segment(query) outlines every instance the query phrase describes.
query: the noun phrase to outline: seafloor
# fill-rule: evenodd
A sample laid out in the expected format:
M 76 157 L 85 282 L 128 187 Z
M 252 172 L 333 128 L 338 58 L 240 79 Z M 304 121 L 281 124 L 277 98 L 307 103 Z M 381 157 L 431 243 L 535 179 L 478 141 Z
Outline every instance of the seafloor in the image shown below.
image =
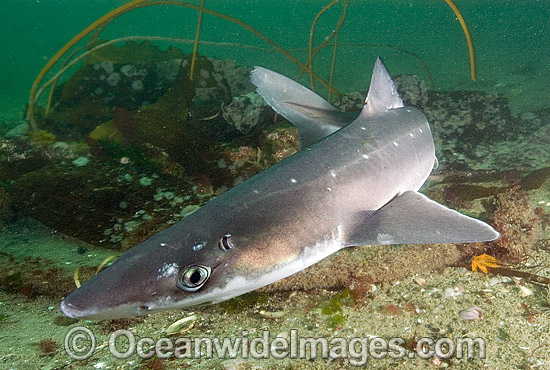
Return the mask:
M 18 86 L 25 80 L 29 84 L 42 65 L 42 54 L 17 53 L 19 80 L 5 72 L 1 84 L 0 162 L 0 369 L 326 369 L 351 368 L 366 357 L 369 368 L 546 369 L 550 361 L 550 127 L 548 52 L 543 34 L 548 6 L 535 1 L 507 7 L 495 3 L 484 9 L 467 2 L 465 9 L 473 22 L 479 54 L 478 83 L 470 82 L 463 35 L 445 22 L 448 9 L 421 2 L 376 9 L 391 20 L 404 11 L 417 23 L 392 23 L 397 38 L 416 36 L 405 46 L 423 56 L 430 69 L 420 67 L 416 58 L 391 47 L 345 46 L 345 34 L 334 85 L 345 94 L 331 100 L 342 111 L 358 111 L 365 96 L 364 75 L 368 75 L 376 53 L 382 54 L 406 103 L 423 111 L 432 127 L 439 164 L 421 191 L 432 199 L 492 224 L 502 235 L 499 241 L 488 243 L 429 245 L 364 246 L 342 251 L 301 272 L 261 290 L 215 305 L 127 319 L 77 322 L 64 318 L 58 306 L 61 299 L 104 266 L 105 261 L 183 218 L 220 193 L 298 150 L 296 128 L 273 114 L 247 81 L 251 65 L 260 64 L 295 76 L 298 71 L 278 55 L 231 51 L 225 46 L 203 46 L 194 83 L 189 80 L 190 46 L 157 44 L 139 41 L 99 49 L 59 82 L 52 92 L 51 110 L 46 112 L 46 97 L 39 101 L 33 111 L 37 129 L 29 131 L 22 112 L 29 86 Z M 290 340 L 295 330 L 301 338 L 363 338 L 371 344 L 374 338 L 403 338 L 405 358 L 376 358 L 380 351 L 360 341 L 346 360 L 337 354 L 298 358 L 254 358 L 240 352 L 236 358 L 207 357 L 207 348 L 185 353 L 182 358 L 114 358 L 109 351 L 108 337 L 117 329 L 128 329 L 139 339 L 245 338 L 249 344 L 268 330 L 270 339 Z M 422 338 L 443 339 L 482 338 L 486 347 L 486 356 L 460 359 L 457 355 L 420 358 Z M 66 351 L 66 333 L 82 325 L 97 337 L 96 347 L 88 359 L 73 359 Z M 357 24 L 367 8 L 351 1 L 347 35 L 360 34 Z M 474 256 L 494 255 L 499 266 L 489 265 L 487 273 L 472 270 Z M 261 14 L 252 23 L 276 36 L 277 22 L 268 23 L 251 1 L 246 7 Z M 435 41 L 427 47 L 417 14 L 434 21 L 430 30 Z M 319 73 L 328 79 L 331 51 L 319 56 Z M 207 27 L 206 35 L 224 43 L 233 39 Z M 321 24 L 321 33 L 332 29 L 340 12 L 327 24 Z M 311 18 L 305 17 L 299 33 L 308 34 Z M 382 21 L 370 25 L 377 33 L 389 27 Z M 434 32 L 435 25 L 451 33 L 448 47 L 445 32 Z M 305 39 L 290 39 L 286 47 L 296 46 Z M 33 52 L 53 54 L 40 45 Z M 380 44 L 393 40 L 390 33 L 381 38 Z M 230 5 L 216 5 L 218 11 L 230 10 Z M 183 318 L 189 318 L 175 328 L 170 325 Z M 62 41 L 44 40 L 59 47 Z M 357 57 L 370 47 L 367 57 Z M 279 31 L 295 27 L 292 22 Z M 269 15 L 277 12 L 266 5 Z

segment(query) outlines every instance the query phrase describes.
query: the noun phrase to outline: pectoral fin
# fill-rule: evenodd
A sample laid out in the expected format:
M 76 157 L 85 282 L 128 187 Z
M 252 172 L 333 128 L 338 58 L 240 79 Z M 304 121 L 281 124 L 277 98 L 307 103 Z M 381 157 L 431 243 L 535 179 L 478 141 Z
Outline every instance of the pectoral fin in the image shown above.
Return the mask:
M 500 235 L 492 227 L 483 222 L 461 214 L 438 203 L 417 192 L 407 191 L 392 200 L 375 212 L 369 211 L 362 212 L 356 216 L 354 221 L 349 222 L 353 225 L 348 230 L 345 244 L 349 246 L 386 244 L 428 244 L 482 242 L 497 239 Z

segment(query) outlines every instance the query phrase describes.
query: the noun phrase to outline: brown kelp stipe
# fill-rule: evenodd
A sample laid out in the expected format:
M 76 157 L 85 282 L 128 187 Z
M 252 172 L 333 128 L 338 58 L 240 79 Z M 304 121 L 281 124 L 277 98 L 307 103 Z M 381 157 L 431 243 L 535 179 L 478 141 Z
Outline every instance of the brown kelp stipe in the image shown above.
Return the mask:
M 310 31 L 309 40 L 309 56 L 306 65 L 310 74 L 310 87 L 313 92 L 315 90 L 314 81 L 312 76 L 313 70 L 313 41 L 315 29 L 317 22 L 322 15 L 324 13 L 341 0 L 333 0 L 320 11 L 315 17 L 312 23 Z
M 204 10 L 205 0 L 201 0 L 197 25 L 195 38 L 193 46 L 193 50 L 191 62 L 189 75 L 189 79 L 192 80 L 193 78 L 196 59 L 201 29 Z
M 49 113 L 51 106 L 51 104 L 56 85 L 60 76 L 60 75 L 53 81 L 48 98 L 48 100 L 45 111 L 45 115 L 46 117 Z M 64 62 L 62 66 L 63 67 L 65 67 L 77 53 L 83 49 L 85 48 L 83 47 L 75 49 L 73 52 L 71 52 Z
M 334 38 L 333 49 L 329 79 L 329 87 L 327 100 L 330 102 L 331 100 L 331 95 L 333 84 L 335 68 L 337 54 L 338 46 L 338 38 L 339 32 L 342 26 L 347 14 L 347 10 L 349 5 L 350 0 L 344 0 L 342 12 L 338 23 L 334 31 L 333 30 Z
M 466 38 L 467 43 L 469 51 L 470 62 L 471 78 L 472 82 L 476 80 L 475 59 L 473 44 L 468 28 L 462 15 L 460 11 L 456 5 L 450 0 L 444 0 L 454 12 L 458 20 L 461 25 Z
M 148 1 L 149 0 L 134 0 L 106 14 L 91 24 L 78 34 L 60 49 L 48 62 L 42 69 L 36 78 L 31 88 L 27 117 L 30 128 L 35 131 L 38 129 L 34 118 L 34 107 L 36 90 L 44 77 L 49 71 L 59 60 L 65 54 L 77 43 L 90 33 L 97 28 L 131 9 L 141 3 Z

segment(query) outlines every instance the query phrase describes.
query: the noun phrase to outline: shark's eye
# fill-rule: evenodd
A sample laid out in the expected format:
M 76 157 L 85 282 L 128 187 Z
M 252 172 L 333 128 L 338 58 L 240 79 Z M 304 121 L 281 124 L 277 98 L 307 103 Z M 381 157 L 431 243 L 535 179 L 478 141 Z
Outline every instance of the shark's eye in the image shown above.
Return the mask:
M 200 289 L 205 283 L 208 279 L 211 272 L 211 268 L 206 266 L 198 265 L 194 265 L 186 268 L 181 275 L 181 276 L 177 283 L 177 287 L 185 291 L 196 291 Z
M 233 248 L 233 245 L 231 241 L 231 234 L 225 234 L 220 240 L 218 244 L 219 248 L 224 251 L 225 251 L 229 250 Z

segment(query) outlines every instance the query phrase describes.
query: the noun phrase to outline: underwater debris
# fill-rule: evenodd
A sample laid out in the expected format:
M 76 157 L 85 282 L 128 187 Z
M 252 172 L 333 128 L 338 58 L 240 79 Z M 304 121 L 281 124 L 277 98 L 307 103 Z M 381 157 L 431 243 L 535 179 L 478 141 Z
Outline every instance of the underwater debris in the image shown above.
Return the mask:
M 466 309 L 459 311 L 459 315 L 461 319 L 470 321 L 471 320 L 476 320 L 481 319 L 482 315 L 482 310 L 478 307 L 474 307 Z
M 288 314 L 284 311 L 271 311 L 261 310 L 257 313 L 263 318 L 273 320 L 283 318 Z
M 192 314 L 184 318 L 178 320 L 167 327 L 164 333 L 169 336 L 171 335 L 182 334 L 192 329 L 199 316 Z
M 52 338 L 42 339 L 38 344 L 38 346 L 42 354 L 47 355 L 53 354 L 57 349 L 57 341 Z

